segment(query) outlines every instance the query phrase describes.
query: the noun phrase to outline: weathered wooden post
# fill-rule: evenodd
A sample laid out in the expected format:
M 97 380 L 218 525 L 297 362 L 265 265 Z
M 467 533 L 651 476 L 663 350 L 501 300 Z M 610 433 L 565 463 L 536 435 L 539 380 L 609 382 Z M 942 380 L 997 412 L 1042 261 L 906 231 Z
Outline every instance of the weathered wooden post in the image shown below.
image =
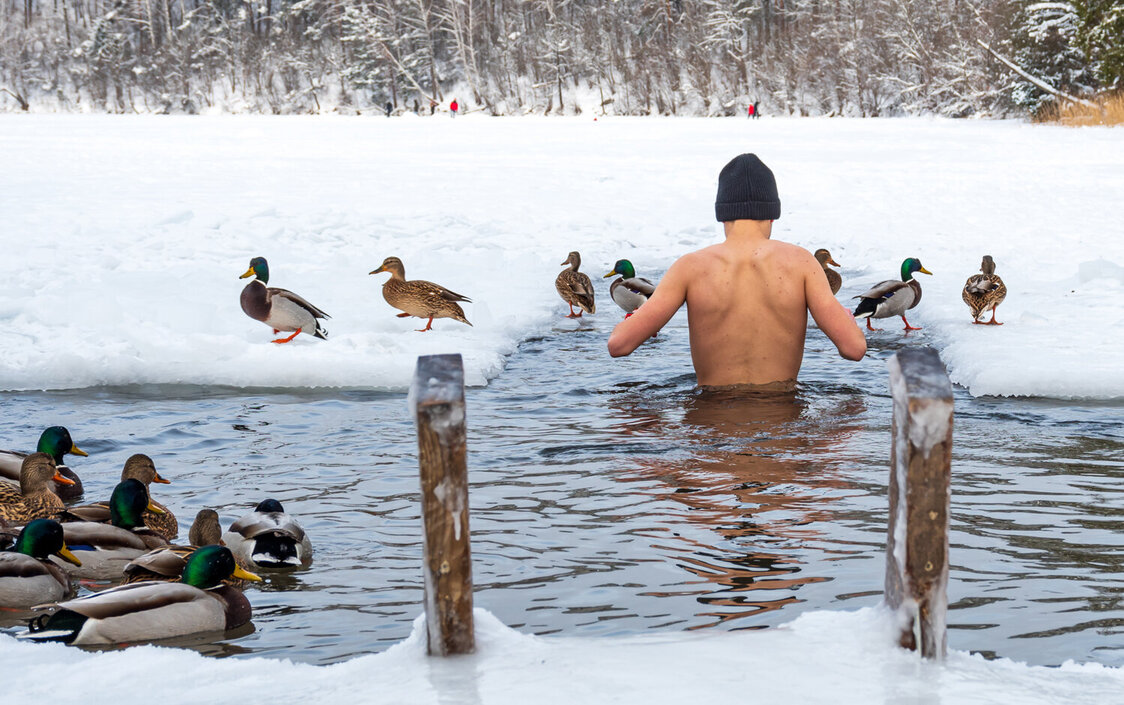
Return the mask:
M 900 618 L 899 642 L 902 647 L 920 651 L 924 658 L 941 659 L 945 657 L 948 567 L 948 538 L 953 407 L 951 383 L 936 351 L 931 348 L 909 348 L 897 352 L 889 361 L 890 383 L 893 399 L 893 428 L 889 498 L 889 514 L 885 600 Z
M 474 650 L 473 604 L 469 531 L 468 481 L 467 477 L 463 362 L 459 354 L 419 356 L 410 392 L 410 400 L 417 427 L 423 517 L 425 606 L 428 635 L 428 654 L 441 656 L 470 653 Z

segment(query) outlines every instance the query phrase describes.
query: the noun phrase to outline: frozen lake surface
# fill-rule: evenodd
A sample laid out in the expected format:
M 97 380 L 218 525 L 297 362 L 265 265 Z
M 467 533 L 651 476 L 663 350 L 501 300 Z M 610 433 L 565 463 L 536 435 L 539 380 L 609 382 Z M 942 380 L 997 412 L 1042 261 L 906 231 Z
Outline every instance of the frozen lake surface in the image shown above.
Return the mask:
M 578 637 L 540 647 L 572 664 L 617 639 L 666 638 L 655 664 L 726 653 L 730 672 L 764 667 L 826 697 L 849 660 L 811 678 L 802 664 L 830 636 L 863 661 L 896 663 L 894 652 L 852 631 L 879 629 L 871 617 L 840 612 L 878 604 L 882 584 L 890 410 L 884 360 L 902 345 L 934 345 L 957 381 L 949 643 L 957 653 L 941 687 L 988 702 L 988 678 L 1045 698 L 1043 678 L 1097 700 L 1101 681 L 1121 687 L 1120 473 L 1124 466 L 1124 366 L 1120 365 L 1124 231 L 1112 203 L 1124 202 L 1124 139 L 1120 132 L 924 120 L 423 120 L 0 116 L 0 148 L 13 167 L 0 174 L 0 201 L 9 215 L 0 267 L 0 438 L 7 447 L 28 448 L 45 425 L 65 424 L 92 457 L 75 461 L 90 500 L 109 493 L 127 455 L 146 451 L 173 483 L 156 491 L 185 525 L 199 508 L 214 507 L 227 524 L 268 495 L 299 516 L 317 546 L 312 569 L 250 590 L 255 631 L 185 644 L 207 654 L 283 658 L 350 669 L 412 635 L 422 599 L 415 438 L 404 395 L 418 353 L 463 352 L 466 363 L 476 604 L 522 634 Z M 926 329 L 906 337 L 888 320 L 860 364 L 840 361 L 813 329 L 798 392 L 791 398 L 729 399 L 694 390 L 682 312 L 660 338 L 627 360 L 610 361 L 603 346 L 619 315 L 600 287 L 599 313 L 583 322 L 565 321 L 552 282 L 567 251 L 578 249 L 595 280 L 623 256 L 657 277 L 678 254 L 719 238 L 712 207 L 717 170 L 742 150 L 757 152 L 776 171 L 784 210 L 774 234 L 812 249 L 825 245 L 844 266 L 841 300 L 895 274 L 904 256 L 918 256 L 933 273 L 911 322 Z M 330 340 L 269 346 L 269 330 L 240 313 L 238 277 L 255 254 L 269 257 L 274 283 L 301 293 L 330 312 Z M 409 277 L 434 280 L 472 297 L 471 328 L 442 319 L 424 336 L 385 305 L 372 270 L 389 254 L 404 259 Z M 989 253 L 1010 290 L 997 328 L 972 326 L 958 290 Z M 376 663 L 405 669 L 400 688 L 457 675 L 412 659 L 417 637 Z M 77 652 L 0 641 L 6 661 L 48 668 Z M 244 663 L 276 684 L 317 680 L 298 667 L 253 658 Z M 805 626 L 700 646 L 698 635 L 785 625 L 801 614 Z M 486 636 L 504 653 L 540 653 L 490 621 Z M 165 657 L 186 669 L 213 667 L 133 649 L 112 663 L 131 669 Z M 970 659 L 967 651 L 1038 665 L 1093 663 L 1049 671 Z M 480 668 L 503 679 L 485 653 Z M 625 640 L 621 654 L 645 651 Z

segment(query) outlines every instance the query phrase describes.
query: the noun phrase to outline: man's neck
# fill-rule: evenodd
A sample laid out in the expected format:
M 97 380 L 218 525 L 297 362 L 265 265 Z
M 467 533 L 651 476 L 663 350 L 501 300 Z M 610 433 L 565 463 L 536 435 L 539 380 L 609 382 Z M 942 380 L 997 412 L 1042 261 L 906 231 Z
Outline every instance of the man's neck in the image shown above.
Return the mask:
M 726 240 L 728 243 L 758 241 L 770 238 L 773 221 L 765 220 L 744 220 L 727 221 L 723 222 Z

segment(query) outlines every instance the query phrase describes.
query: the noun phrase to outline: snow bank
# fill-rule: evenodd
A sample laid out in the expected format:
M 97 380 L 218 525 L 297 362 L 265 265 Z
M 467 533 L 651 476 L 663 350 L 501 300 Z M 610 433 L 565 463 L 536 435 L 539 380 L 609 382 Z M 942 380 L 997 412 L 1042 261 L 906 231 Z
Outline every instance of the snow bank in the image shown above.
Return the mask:
M 976 393 L 1124 398 L 1124 367 L 1119 364 L 1124 228 L 1113 205 L 1124 201 L 1124 132 L 1108 129 L 1073 130 L 1008 123 L 927 120 L 574 118 L 416 118 L 3 115 L 0 119 L 0 197 L 6 217 L 0 236 L 0 389 L 13 390 L 144 383 L 179 383 L 274 387 L 407 387 L 418 353 L 462 352 L 469 384 L 485 384 L 520 340 L 563 321 L 553 281 L 569 250 L 579 250 L 601 293 L 601 315 L 616 315 L 601 277 L 619 257 L 631 258 L 642 276 L 664 269 L 680 253 L 721 239 L 712 206 L 718 169 L 737 152 L 756 151 L 776 172 L 784 208 L 774 235 L 811 248 L 826 246 L 843 265 L 844 300 L 882 279 L 896 277 L 902 258 L 917 255 L 934 274 L 911 321 L 927 328 L 921 339 L 940 348 L 954 380 Z M 255 254 L 269 258 L 272 284 L 294 290 L 331 313 L 329 342 L 300 339 L 286 346 L 269 345 L 270 331 L 239 310 L 240 275 Z M 408 277 L 433 280 L 474 299 L 465 310 L 474 327 L 439 319 L 433 333 L 413 333 L 424 321 L 398 319 L 380 296 L 385 274 L 367 276 L 389 254 L 404 259 Z M 993 255 L 1011 293 L 998 313 L 1004 327 L 973 326 L 958 292 L 984 253 Z M 899 339 L 898 322 L 884 321 L 886 340 Z
M 1097 705 L 1118 700 L 1124 686 L 1124 670 L 1096 665 L 1066 664 L 1058 668 L 1036 667 L 953 652 L 945 665 L 923 663 L 913 654 L 887 645 L 892 641 L 887 614 L 869 607 L 856 612 L 817 612 L 805 614 L 786 626 L 762 631 L 667 633 L 621 638 L 583 639 L 527 636 L 507 628 L 488 612 L 476 609 L 477 654 L 441 660 L 425 656 L 425 618 L 419 617 L 409 638 L 385 652 L 323 667 L 259 658 L 213 660 L 189 651 L 143 646 L 115 652 L 88 653 L 60 645 L 29 645 L 0 635 L 0 657 L 9 676 L 4 698 L 18 692 L 18 702 L 81 700 L 91 705 L 119 703 L 126 693 L 145 693 L 165 703 L 326 702 L 391 703 L 622 703 L 749 702 L 826 703 L 837 705 L 900 702 L 940 702 L 967 705 L 993 703 Z

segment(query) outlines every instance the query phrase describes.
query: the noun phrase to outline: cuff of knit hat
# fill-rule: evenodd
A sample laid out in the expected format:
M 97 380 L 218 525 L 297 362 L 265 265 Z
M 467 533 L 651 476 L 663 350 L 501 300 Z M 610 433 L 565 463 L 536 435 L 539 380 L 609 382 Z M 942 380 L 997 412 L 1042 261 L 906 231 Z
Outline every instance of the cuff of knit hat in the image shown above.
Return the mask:
M 779 202 L 763 201 L 750 201 L 745 202 L 715 203 L 715 209 L 716 217 L 719 222 L 725 222 L 744 219 L 755 220 L 774 220 L 779 219 L 781 211 Z

